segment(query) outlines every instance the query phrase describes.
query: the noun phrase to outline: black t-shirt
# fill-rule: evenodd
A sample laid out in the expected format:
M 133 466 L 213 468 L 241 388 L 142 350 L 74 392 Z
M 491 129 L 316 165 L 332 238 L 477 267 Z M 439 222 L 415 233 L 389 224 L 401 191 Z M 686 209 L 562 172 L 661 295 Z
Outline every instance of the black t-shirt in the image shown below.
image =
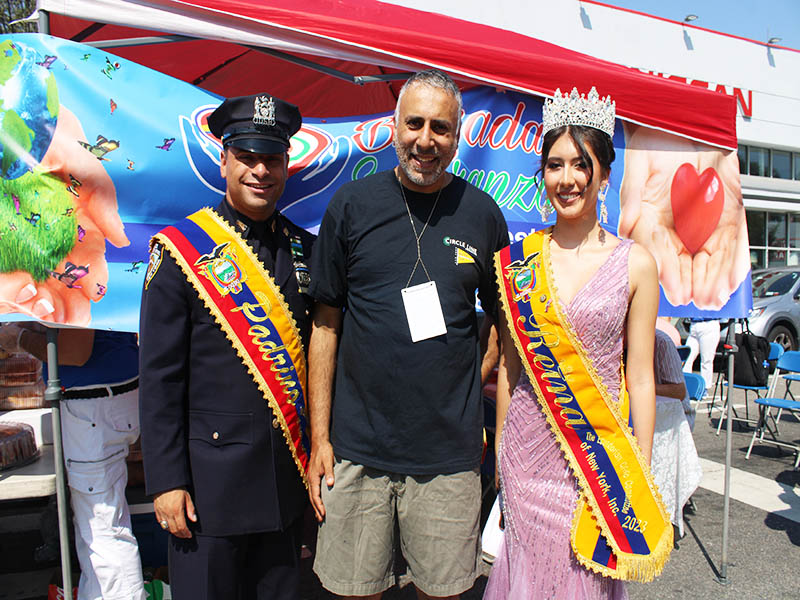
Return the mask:
M 497 298 L 492 260 L 494 252 L 509 244 L 507 229 L 502 213 L 491 197 L 456 176 L 443 190 L 420 243 L 423 262 L 437 288 L 448 333 L 413 344 L 401 296 L 417 259 L 416 243 L 399 183 L 391 170 L 343 185 L 335 194 L 322 221 L 312 260 L 311 295 L 318 301 L 345 309 L 339 346 L 332 413 L 332 441 L 336 455 L 364 465 L 405 474 L 429 474 L 452 473 L 478 467 L 482 449 L 482 420 L 479 351 L 475 298 L 476 289 L 485 312 L 493 314 Z M 418 235 L 429 216 L 438 194 L 420 194 L 404 189 Z M 413 286 L 428 281 L 421 264 L 409 285 Z

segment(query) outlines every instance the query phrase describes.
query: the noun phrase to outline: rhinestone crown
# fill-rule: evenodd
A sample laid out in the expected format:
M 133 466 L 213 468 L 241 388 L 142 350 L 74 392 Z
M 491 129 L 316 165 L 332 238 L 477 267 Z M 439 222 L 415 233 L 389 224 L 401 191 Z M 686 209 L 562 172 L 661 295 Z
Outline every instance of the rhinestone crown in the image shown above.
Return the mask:
M 587 96 L 579 93 L 576 87 L 568 94 L 562 95 L 560 89 L 556 89 L 553 98 L 545 101 L 543 108 L 543 134 L 558 127 L 570 125 L 579 125 L 592 127 L 600 130 L 613 137 L 615 122 L 615 102 L 611 100 L 610 96 L 601 99 L 595 87 L 592 87 Z

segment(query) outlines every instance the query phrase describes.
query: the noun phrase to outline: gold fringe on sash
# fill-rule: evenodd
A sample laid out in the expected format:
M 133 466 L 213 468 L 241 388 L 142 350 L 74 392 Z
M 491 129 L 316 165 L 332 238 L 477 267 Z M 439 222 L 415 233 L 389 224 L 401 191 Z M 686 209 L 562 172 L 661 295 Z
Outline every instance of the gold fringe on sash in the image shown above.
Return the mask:
M 159 232 L 151 239 L 150 247 L 157 241 L 163 244 L 173 257 L 181 270 L 197 292 L 199 297 L 222 331 L 223 331 L 250 375 L 267 401 L 273 414 L 280 424 L 282 433 L 304 484 L 308 488 L 307 474 L 299 458 L 286 421 L 278 403 L 263 376 L 238 337 L 219 309 L 199 282 L 198 276 L 169 237 Z M 289 319 L 292 328 L 292 332 L 301 348 L 303 365 L 295 365 L 305 391 L 305 384 L 303 380 L 306 376 L 305 352 L 296 322 L 281 291 L 274 283 L 270 275 L 259 261 L 249 245 L 211 208 L 206 207 L 189 216 L 205 214 L 237 241 L 237 248 L 243 251 L 279 301 L 280 307 Z
M 649 582 L 661 573 L 673 547 L 673 530 L 651 471 L 627 422 L 622 413 L 622 407 L 627 409 L 628 401 L 623 367 L 620 363 L 621 382 L 620 405 L 614 401 L 577 335 L 572 324 L 563 312 L 553 276 L 550 255 L 550 229 L 531 234 L 520 243 L 524 244 L 531 236 L 542 235 L 541 258 L 546 277 L 547 293 L 552 300 L 551 307 L 555 309 L 557 317 L 570 343 L 575 350 L 604 403 L 609 407 L 617 426 L 633 441 L 630 445 L 655 501 L 660 516 L 665 524 L 663 533 L 648 555 L 637 555 L 621 552 L 604 520 L 597 517 L 602 515 L 596 498 L 589 492 L 590 486 L 563 434 L 558 427 L 526 357 L 526 353 L 519 337 L 515 332 L 517 325 L 513 320 L 510 307 L 511 300 L 507 294 L 500 251 L 495 254 L 496 277 L 500 292 L 500 304 L 505 315 L 515 347 L 538 399 L 549 427 L 557 441 L 560 449 L 579 485 L 580 493 L 574 514 L 570 532 L 571 546 L 580 564 L 592 572 L 616 579 L 643 582 Z M 579 526 L 585 533 L 590 521 L 612 548 L 616 561 L 616 569 L 597 563 L 578 548 Z

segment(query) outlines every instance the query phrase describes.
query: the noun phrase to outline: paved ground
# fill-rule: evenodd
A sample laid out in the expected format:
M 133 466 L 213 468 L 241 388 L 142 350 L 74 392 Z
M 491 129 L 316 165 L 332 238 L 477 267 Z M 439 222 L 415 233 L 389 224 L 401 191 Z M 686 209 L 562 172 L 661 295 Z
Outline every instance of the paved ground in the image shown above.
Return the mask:
M 793 470 L 794 455 L 768 446 L 756 446 L 749 461 L 744 458 L 753 431 L 735 430 L 732 436 L 733 487 L 730 508 L 730 538 L 728 551 L 727 586 L 717 582 L 721 566 L 723 498 L 721 492 L 725 447 L 725 435 L 716 436 L 717 410 L 709 417 L 705 408 L 700 408 L 694 433 L 695 442 L 704 467 L 704 480 L 694 497 L 697 508 L 697 514 L 687 516 L 686 535 L 678 544 L 663 574 L 651 584 L 629 584 L 630 599 L 767 599 L 800 598 L 800 472 Z M 37 523 L 45 503 L 28 501 L 0 504 L 0 600 L 45 600 L 48 581 L 58 576 L 57 562 L 38 566 L 33 560 L 33 549 L 42 542 Z M 304 600 L 322 600 L 330 597 L 319 585 L 310 568 L 310 559 L 303 562 L 306 570 L 302 596 Z M 800 443 L 800 422 L 785 415 L 781 422 L 782 436 Z M 415 596 L 412 587 L 394 588 L 383 596 L 388 600 L 412 600 Z M 469 600 L 481 599 L 486 580 L 483 576 L 463 598 Z M 743 393 L 736 391 L 734 404 L 743 406 Z M 750 402 L 750 414 L 755 415 L 755 405 Z M 782 384 L 778 385 L 777 394 L 783 394 Z

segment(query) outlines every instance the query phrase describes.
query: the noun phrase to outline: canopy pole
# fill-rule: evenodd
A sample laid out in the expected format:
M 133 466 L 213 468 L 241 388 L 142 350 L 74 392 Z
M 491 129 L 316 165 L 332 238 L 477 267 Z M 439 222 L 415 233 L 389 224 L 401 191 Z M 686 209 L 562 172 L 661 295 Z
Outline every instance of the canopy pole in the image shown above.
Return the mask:
M 56 491 L 62 583 L 65 598 L 71 598 L 73 589 L 71 567 L 67 501 L 61 425 L 60 406 L 62 395 L 60 380 L 58 376 L 58 351 L 57 347 L 58 329 L 49 327 L 46 329 L 47 343 L 48 380 L 44 395 L 45 400 L 50 406 L 52 410 L 52 419 L 55 473 L 56 477 Z M 50 16 L 47 10 L 38 10 L 38 33 L 50 34 Z
M 52 417 L 54 456 L 60 549 L 63 588 L 65 598 L 72 598 L 72 585 L 67 500 L 63 459 L 63 451 L 60 408 L 62 393 L 58 371 L 58 350 L 57 345 L 58 329 L 47 327 L 47 352 L 48 380 L 44 395 L 45 399 L 52 409 Z
M 38 32 L 42 34 L 50 34 L 50 18 L 49 11 L 43 10 L 38 10 Z
M 92 41 L 85 41 L 77 40 L 85 45 L 100 49 L 117 48 L 142 46 L 162 44 L 186 41 L 194 41 L 198 39 L 192 37 L 180 35 L 163 35 L 159 36 L 152 36 L 133 38 L 124 38 L 108 40 Z
M 390 74 L 384 73 L 377 75 L 355 75 L 277 50 L 264 47 L 245 44 L 238 44 L 241 46 L 257 52 L 272 56 L 291 63 L 358 85 L 408 79 L 413 73 L 394 73 Z M 197 38 L 181 35 L 161 35 L 144 37 L 82 42 L 86 45 L 101 49 L 105 49 L 162 44 L 176 42 L 197 40 Z M 40 32 L 43 32 L 41 28 L 41 15 L 40 18 Z
M 726 585 L 730 584 L 727 573 L 728 569 L 729 517 L 730 503 L 730 485 L 732 454 L 732 409 L 733 399 L 732 394 L 734 378 L 734 358 L 738 348 L 735 343 L 735 325 L 739 320 L 730 319 L 724 347 L 727 354 L 727 365 L 728 381 L 726 397 L 726 416 L 727 420 L 726 427 L 726 443 L 724 489 L 723 510 L 723 523 L 721 563 L 717 580 L 720 584 Z
M 252 50 L 278 58 L 287 62 L 311 69 L 336 78 L 358 85 L 408 79 L 413 73 L 382 74 L 378 75 L 353 75 L 334 68 L 325 66 L 303 58 L 284 52 L 270 48 L 250 45 L 243 45 Z

